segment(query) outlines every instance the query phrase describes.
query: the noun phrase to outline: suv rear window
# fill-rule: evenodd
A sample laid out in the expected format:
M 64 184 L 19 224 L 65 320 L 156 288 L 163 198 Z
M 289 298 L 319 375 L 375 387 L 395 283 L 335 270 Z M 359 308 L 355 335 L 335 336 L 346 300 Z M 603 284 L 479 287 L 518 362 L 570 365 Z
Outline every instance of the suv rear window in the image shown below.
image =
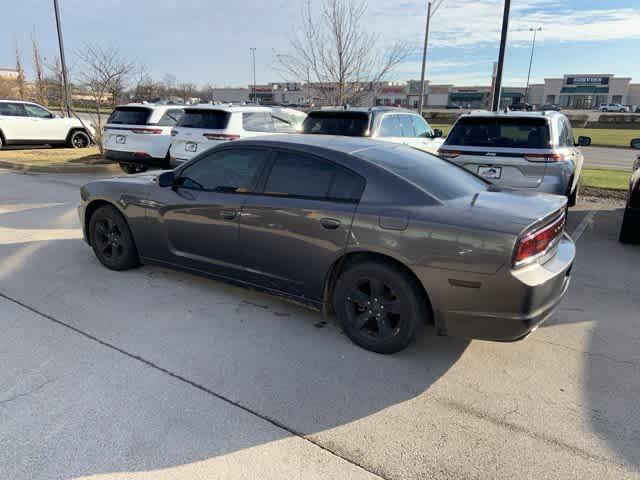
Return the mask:
M 188 128 L 211 129 L 219 130 L 226 129 L 231 115 L 230 113 L 220 110 L 188 109 L 186 109 L 184 114 L 177 124 L 176 126 Z
M 506 118 L 468 117 L 459 119 L 446 140 L 446 145 L 482 147 L 531 148 L 550 148 L 550 135 L 548 123 L 545 118 L 530 118 L 520 117 Z
M 340 135 L 343 136 L 365 136 L 369 127 L 369 115 L 365 112 L 347 112 L 321 111 L 319 112 L 311 112 L 307 117 L 303 123 L 303 133 L 310 134 Z
M 117 107 L 110 116 L 107 122 L 109 124 L 117 124 L 140 125 L 146 125 L 151 115 L 151 109 L 140 107 Z

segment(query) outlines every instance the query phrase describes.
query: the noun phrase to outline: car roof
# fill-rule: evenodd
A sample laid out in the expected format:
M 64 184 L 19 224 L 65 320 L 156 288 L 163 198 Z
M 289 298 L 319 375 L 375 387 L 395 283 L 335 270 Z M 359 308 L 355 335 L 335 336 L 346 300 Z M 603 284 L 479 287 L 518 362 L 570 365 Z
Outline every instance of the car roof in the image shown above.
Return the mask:
M 184 109 L 186 106 L 182 104 L 176 104 L 172 105 L 166 104 L 141 103 L 134 103 L 130 103 L 116 106 L 116 108 L 130 107 L 141 108 L 155 109 L 159 110 L 176 109 Z
M 553 111 L 538 111 L 534 112 L 512 111 L 501 111 L 497 112 L 483 111 L 473 111 L 468 113 L 463 114 L 458 118 L 539 118 L 564 116 L 561 112 Z
M 234 145 L 258 145 L 274 147 L 280 146 L 285 147 L 312 147 L 332 150 L 347 154 L 352 154 L 359 151 L 374 148 L 388 148 L 392 149 L 400 145 L 362 137 L 356 137 L 332 135 L 304 134 L 278 134 L 267 136 L 242 138 L 233 142 Z
M 396 112 L 417 114 L 414 111 L 398 107 L 383 106 L 365 107 L 347 107 L 349 108 L 334 106 L 336 107 L 325 107 L 318 109 L 314 109 L 308 113 L 311 114 L 321 112 L 357 112 L 372 113 L 391 112 Z
M 229 112 L 231 113 L 236 112 L 269 112 L 274 110 L 273 108 L 264 106 L 250 105 L 222 104 L 197 104 L 185 106 L 186 109 L 211 110 L 215 110 Z

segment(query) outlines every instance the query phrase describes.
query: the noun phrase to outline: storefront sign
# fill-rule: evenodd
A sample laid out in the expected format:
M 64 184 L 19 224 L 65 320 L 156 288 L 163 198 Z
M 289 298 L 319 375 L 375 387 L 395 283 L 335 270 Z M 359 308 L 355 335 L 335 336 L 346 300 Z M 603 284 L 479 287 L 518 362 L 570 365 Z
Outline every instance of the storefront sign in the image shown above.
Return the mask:
M 585 86 L 583 85 L 594 86 L 609 86 L 610 77 L 583 76 L 575 77 L 566 77 L 566 85 Z

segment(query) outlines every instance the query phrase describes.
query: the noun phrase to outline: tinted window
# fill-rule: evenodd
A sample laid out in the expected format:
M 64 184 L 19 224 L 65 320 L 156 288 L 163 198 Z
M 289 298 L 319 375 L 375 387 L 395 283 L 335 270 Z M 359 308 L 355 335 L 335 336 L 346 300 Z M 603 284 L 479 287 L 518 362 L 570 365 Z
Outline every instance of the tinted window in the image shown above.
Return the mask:
M 322 111 L 318 112 L 311 112 L 307 117 L 303 123 L 303 133 L 312 134 L 340 135 L 345 136 L 363 136 L 367 133 L 369 126 L 369 116 L 366 112 L 332 111 Z
M 241 149 L 231 149 L 213 153 L 184 169 L 180 174 L 179 184 L 185 187 L 231 193 L 238 193 L 250 191 L 252 187 L 257 173 L 263 160 L 267 158 L 269 150 Z
M 460 119 L 453 128 L 446 141 L 447 145 L 486 147 L 540 148 L 549 148 L 550 144 L 549 128 L 546 119 L 542 118 L 495 118 L 469 117 Z
M 243 124 L 243 129 L 247 131 L 258 132 L 273 132 L 274 130 L 272 118 L 270 113 L 266 112 L 246 112 L 242 114 Z
M 426 192 L 441 200 L 446 200 L 474 194 L 487 188 L 488 184 L 476 176 L 459 167 L 433 155 L 417 150 L 401 146 L 379 147 L 358 151 L 354 155 L 373 162 L 387 169 L 417 186 Z
M 294 153 L 278 153 L 265 187 L 265 193 L 310 198 L 352 201 L 358 200 L 364 186 L 364 182 L 358 175 L 327 161 Z
M 107 123 L 112 124 L 119 124 L 142 125 L 146 125 L 151 114 L 151 110 L 149 108 L 139 107 L 117 107 L 110 116 Z
M 231 113 L 220 110 L 204 109 L 185 109 L 184 115 L 180 119 L 177 124 L 177 126 L 188 128 L 210 129 L 219 130 L 226 129 L 230 119 Z
M 159 126 L 175 126 L 176 124 L 184 114 L 184 111 L 180 109 L 171 109 L 166 111 L 160 119 L 157 124 Z
M 402 137 L 403 135 L 401 124 L 399 120 L 399 115 L 388 115 L 383 117 L 380 126 L 378 136 L 383 137 Z
M 13 103 L 8 103 L 0 102 L 0 115 L 11 116 L 26 116 L 26 112 L 24 108 L 23 104 Z
M 45 109 L 35 105 L 25 104 L 24 107 L 29 117 L 44 118 L 52 118 L 52 114 Z
M 430 127 L 426 121 L 422 118 L 416 115 L 412 115 L 411 117 L 413 124 L 416 137 L 430 137 L 432 134 Z

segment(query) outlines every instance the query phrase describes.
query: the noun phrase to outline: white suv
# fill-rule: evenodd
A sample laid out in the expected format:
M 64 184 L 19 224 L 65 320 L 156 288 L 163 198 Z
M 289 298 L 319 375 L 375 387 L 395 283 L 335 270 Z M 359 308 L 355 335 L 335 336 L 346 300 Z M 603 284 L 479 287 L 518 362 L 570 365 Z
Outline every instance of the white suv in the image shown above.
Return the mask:
M 127 173 L 134 173 L 147 170 L 149 166 L 169 168 L 169 149 L 171 141 L 171 130 L 182 116 L 184 112 L 184 107 L 176 105 L 129 104 L 116 107 L 110 116 L 104 128 L 103 139 L 104 148 L 106 157 L 119 163 L 123 171 Z
M 610 103 L 608 104 L 605 103 L 600 105 L 599 110 L 602 112 L 613 112 L 626 113 L 630 111 L 629 107 L 619 104 Z
M 92 126 L 88 124 L 83 125 L 77 118 L 62 118 L 42 106 L 35 103 L 15 100 L 0 100 L 0 149 L 4 145 L 35 145 L 46 144 L 54 146 L 63 145 L 73 148 L 81 148 L 88 147 L 91 143 L 91 139 L 95 132 Z
M 269 107 L 242 105 L 223 105 L 203 104 L 185 108 L 185 113 L 172 132 L 173 138 L 170 151 L 171 166 L 176 166 L 189 160 L 196 155 L 221 143 L 247 137 L 252 137 L 280 133 L 294 133 L 300 130 L 306 114 L 293 109 L 278 107 Z

